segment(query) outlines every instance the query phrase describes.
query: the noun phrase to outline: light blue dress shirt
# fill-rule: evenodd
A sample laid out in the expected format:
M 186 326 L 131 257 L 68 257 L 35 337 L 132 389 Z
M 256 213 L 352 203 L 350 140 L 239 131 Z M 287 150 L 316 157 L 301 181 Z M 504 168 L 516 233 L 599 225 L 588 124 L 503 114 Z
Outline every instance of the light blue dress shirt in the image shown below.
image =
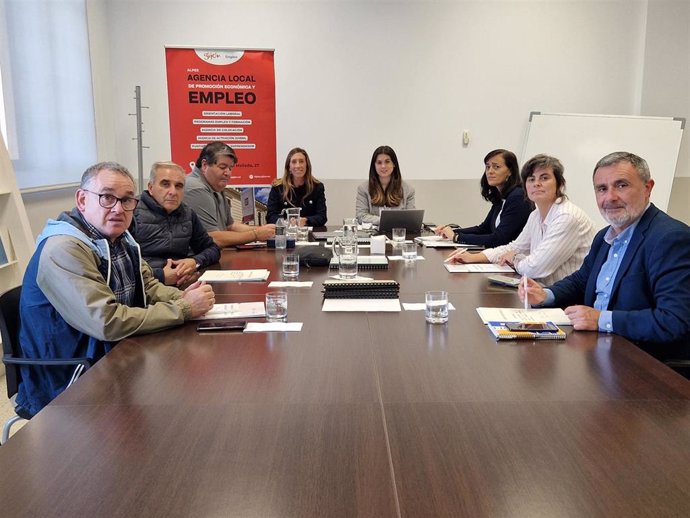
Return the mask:
M 608 306 L 614 282 L 631 238 L 640 220 L 642 215 L 637 220 L 617 236 L 614 236 L 613 229 L 611 226 L 603 238 L 610 247 L 606 261 L 603 264 L 597 277 L 596 288 L 596 296 L 594 304 L 594 308 L 600 311 L 598 322 L 599 331 L 608 332 L 614 332 L 612 321 L 612 311 L 606 309 Z M 541 306 L 552 306 L 555 302 L 555 297 L 553 293 L 549 288 L 544 289 L 546 297 Z M 649 208 L 649 203 L 643 213 Z
M 609 332 L 613 332 L 612 319 L 612 311 L 607 310 L 614 282 L 631 238 L 639 221 L 639 219 L 615 237 L 612 228 L 609 229 L 604 237 L 605 242 L 609 244 L 610 246 L 606 261 L 603 264 L 597 277 L 596 288 L 596 296 L 594 304 L 594 308 L 600 311 L 598 322 L 599 331 Z

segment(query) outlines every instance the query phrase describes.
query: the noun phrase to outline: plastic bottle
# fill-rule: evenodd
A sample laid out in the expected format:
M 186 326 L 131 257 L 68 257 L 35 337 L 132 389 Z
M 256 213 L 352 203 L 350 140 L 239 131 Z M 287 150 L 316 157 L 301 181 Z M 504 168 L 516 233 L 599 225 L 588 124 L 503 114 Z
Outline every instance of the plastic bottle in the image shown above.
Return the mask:
M 275 249 L 286 249 L 287 244 L 286 239 L 286 226 L 284 218 L 280 218 L 276 221 L 275 234 Z

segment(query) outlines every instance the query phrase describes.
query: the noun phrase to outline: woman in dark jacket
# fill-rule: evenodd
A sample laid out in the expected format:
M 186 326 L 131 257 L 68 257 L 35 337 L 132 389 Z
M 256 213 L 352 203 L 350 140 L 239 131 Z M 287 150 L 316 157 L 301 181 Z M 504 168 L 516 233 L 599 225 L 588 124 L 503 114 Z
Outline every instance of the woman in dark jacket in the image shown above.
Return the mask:
M 326 225 L 327 219 L 327 211 L 324 184 L 312 176 L 311 163 L 307 152 L 301 148 L 294 148 L 288 153 L 285 163 L 284 174 L 281 178 L 274 181 L 270 192 L 267 204 L 267 223 L 275 223 L 281 215 L 283 209 L 297 207 L 301 208 L 301 224 L 311 226 L 318 227 Z
M 503 245 L 512 241 L 519 235 L 527 221 L 529 215 L 534 208 L 532 204 L 525 196 L 521 185 L 518 161 L 514 153 L 504 149 L 496 149 L 487 154 L 484 160 L 485 170 L 480 182 L 482 197 L 493 204 L 484 222 L 476 226 L 464 228 L 454 228 L 450 225 L 444 225 L 437 227 L 436 234 L 441 235 L 458 243 L 477 245 L 491 248 Z

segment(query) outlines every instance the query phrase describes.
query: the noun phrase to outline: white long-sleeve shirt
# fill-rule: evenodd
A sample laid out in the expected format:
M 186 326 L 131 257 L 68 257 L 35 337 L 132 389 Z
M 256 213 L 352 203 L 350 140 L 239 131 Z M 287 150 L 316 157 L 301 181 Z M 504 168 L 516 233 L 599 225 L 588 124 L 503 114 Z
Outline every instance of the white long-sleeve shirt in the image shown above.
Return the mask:
M 581 209 L 566 199 L 561 198 L 553 204 L 543 221 L 537 208 L 531 213 L 525 226 L 519 236 L 507 245 L 485 250 L 484 253 L 491 263 L 497 263 L 502 255 L 515 251 L 514 266 L 518 273 L 540 281 L 548 286 L 579 269 L 591 246 L 595 234 L 593 222 Z

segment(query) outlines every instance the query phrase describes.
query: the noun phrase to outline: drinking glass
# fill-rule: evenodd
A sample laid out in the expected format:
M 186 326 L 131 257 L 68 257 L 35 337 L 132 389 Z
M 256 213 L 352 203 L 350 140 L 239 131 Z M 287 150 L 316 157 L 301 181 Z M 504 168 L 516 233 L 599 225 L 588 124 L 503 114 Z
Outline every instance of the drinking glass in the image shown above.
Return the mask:
M 339 264 L 338 273 L 340 278 L 345 279 L 349 279 L 357 277 L 357 254 L 350 251 L 342 252 L 339 256 Z
M 293 279 L 298 277 L 299 273 L 299 255 L 294 253 L 289 253 L 284 256 L 282 262 L 282 272 L 284 277 L 289 279 Z
M 402 248 L 402 256 L 405 261 L 415 261 L 417 258 L 417 245 L 414 241 L 412 242 L 407 242 L 403 243 Z
M 429 291 L 425 293 L 425 317 L 427 322 L 434 324 L 445 324 L 448 320 L 448 293 L 445 291 Z
M 269 322 L 287 322 L 288 307 L 287 292 L 285 291 L 272 291 L 266 293 L 265 299 L 266 309 L 266 320 Z
M 392 231 L 392 239 L 395 244 L 399 244 L 405 241 L 406 235 L 406 229 L 404 228 L 393 228 Z
M 309 232 L 309 228 L 306 226 L 299 226 L 297 230 L 297 240 L 301 242 L 305 242 L 308 241 Z

